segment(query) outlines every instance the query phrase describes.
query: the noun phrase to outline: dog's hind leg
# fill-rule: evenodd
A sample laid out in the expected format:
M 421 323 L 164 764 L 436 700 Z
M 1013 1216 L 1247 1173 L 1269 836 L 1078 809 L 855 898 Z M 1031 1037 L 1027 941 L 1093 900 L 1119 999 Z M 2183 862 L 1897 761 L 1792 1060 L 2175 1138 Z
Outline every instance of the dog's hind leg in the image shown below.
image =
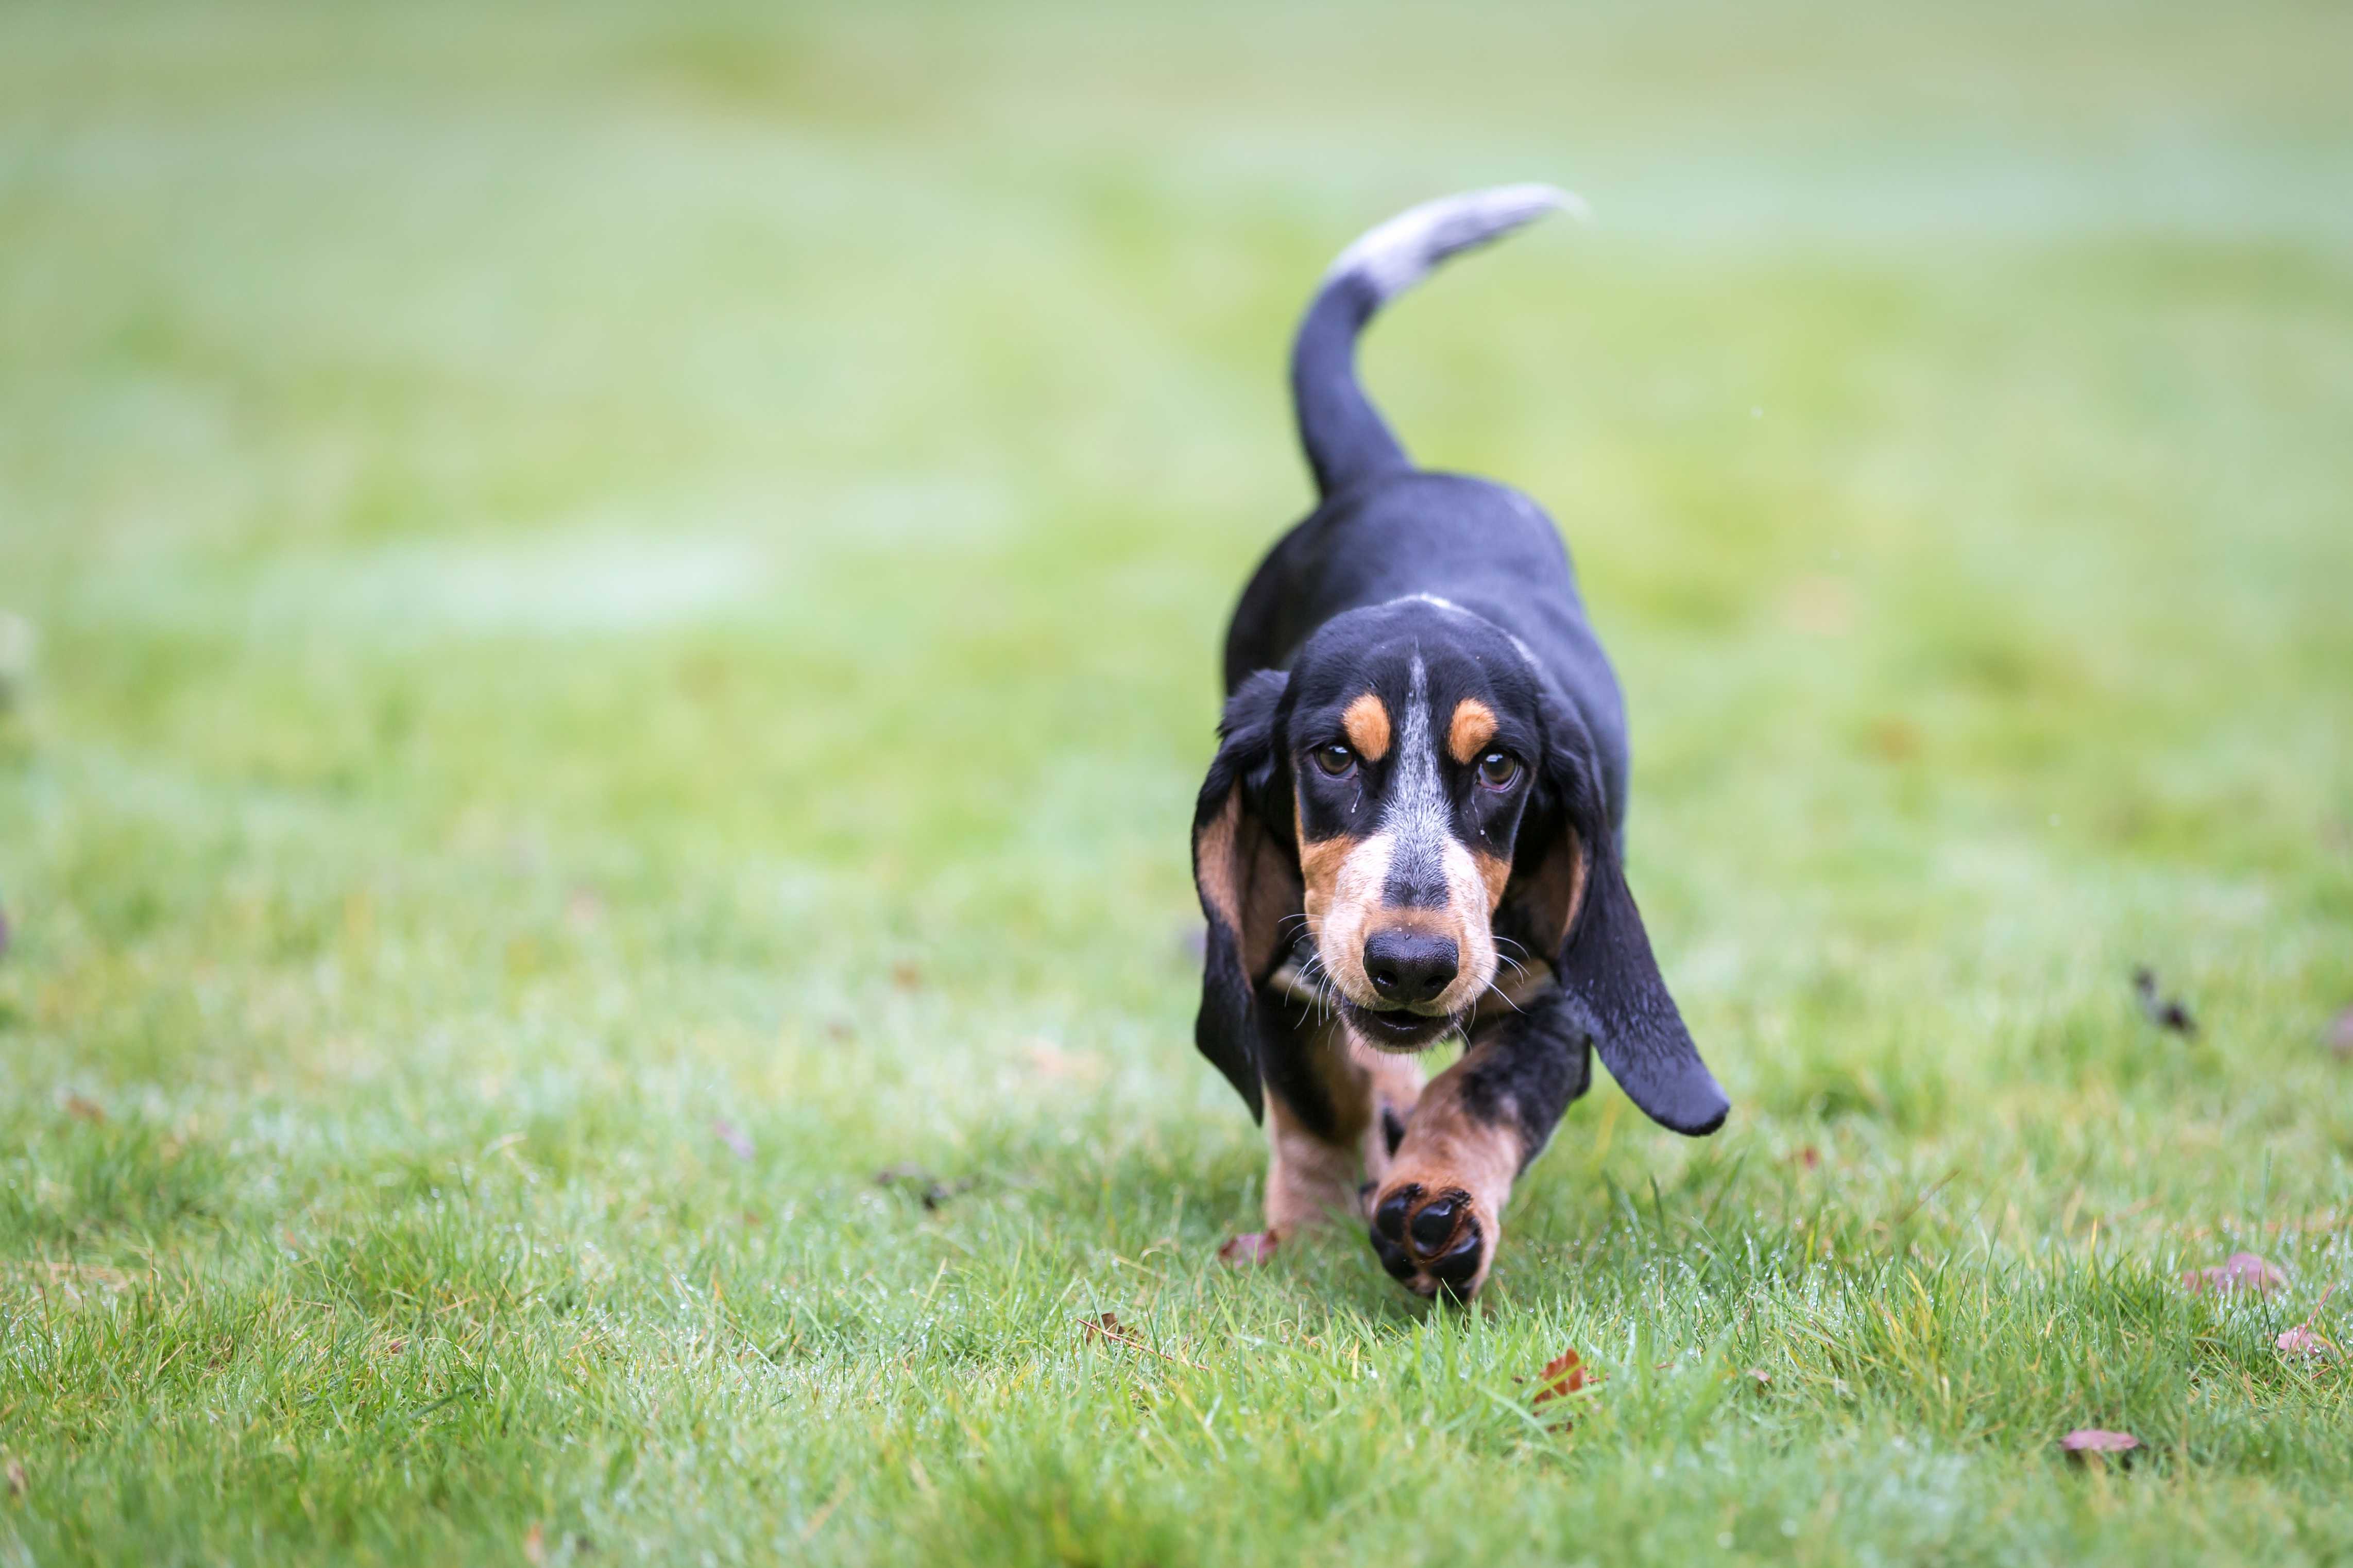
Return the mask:
M 1589 1079 L 1589 1047 L 1557 992 L 1532 1000 L 1525 1012 L 1504 1017 L 1478 1030 L 1467 1053 L 1424 1089 L 1402 1142 L 1367 1204 L 1371 1244 L 1388 1271 L 1417 1294 L 1469 1299 L 1485 1282 L 1502 1236 L 1500 1215 L 1518 1173 L 1546 1143 L 1567 1104 L 1584 1091 Z

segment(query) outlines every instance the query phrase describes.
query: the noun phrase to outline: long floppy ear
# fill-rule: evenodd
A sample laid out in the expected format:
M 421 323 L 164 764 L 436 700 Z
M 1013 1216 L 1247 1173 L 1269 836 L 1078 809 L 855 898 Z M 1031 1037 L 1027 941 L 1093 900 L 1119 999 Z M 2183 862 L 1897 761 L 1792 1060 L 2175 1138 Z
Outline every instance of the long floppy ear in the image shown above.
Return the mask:
M 1208 928 L 1201 1001 L 1196 1022 L 1196 1045 L 1241 1094 L 1256 1120 L 1263 1118 L 1261 1037 L 1265 1022 L 1255 994 L 1281 957 L 1283 921 L 1303 910 L 1303 890 L 1295 848 L 1289 839 L 1289 795 L 1275 786 L 1280 765 L 1275 717 L 1288 679 L 1280 671 L 1261 671 L 1249 678 L 1229 700 L 1219 728 L 1220 743 L 1198 796 L 1193 831 L 1194 877 Z
M 1573 717 L 1548 702 L 1544 812 L 1524 827 L 1512 888 L 1544 951 L 1550 952 L 1560 989 L 1582 1015 L 1591 1043 L 1620 1086 L 1644 1112 L 1670 1130 L 1694 1136 L 1713 1132 L 1728 1114 L 1729 1100 L 1701 1058 L 1658 968 L 1640 913 L 1623 875 L 1617 830 L 1609 820 L 1586 732 Z M 1528 827 L 1550 836 L 1543 842 L 1526 844 Z

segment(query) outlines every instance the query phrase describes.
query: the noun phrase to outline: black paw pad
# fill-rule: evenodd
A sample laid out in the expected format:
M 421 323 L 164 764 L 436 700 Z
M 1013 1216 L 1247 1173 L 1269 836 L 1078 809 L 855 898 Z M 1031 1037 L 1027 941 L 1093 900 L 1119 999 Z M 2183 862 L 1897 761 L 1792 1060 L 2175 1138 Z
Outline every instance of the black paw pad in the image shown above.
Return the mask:
M 1450 1192 L 1439 1195 L 1413 1215 L 1409 1223 L 1409 1233 L 1416 1250 L 1426 1256 L 1439 1253 L 1453 1236 L 1465 1199 L 1463 1194 Z
M 1463 1300 L 1472 1292 L 1485 1251 L 1483 1230 L 1466 1191 L 1448 1189 L 1430 1196 L 1419 1184 L 1408 1184 L 1387 1195 L 1373 1213 L 1369 1241 L 1387 1272 L 1418 1294 Z
M 1417 1266 L 1403 1247 L 1376 1229 L 1369 1232 L 1371 1245 L 1386 1271 L 1399 1281 L 1409 1281 L 1417 1272 Z
M 1473 1218 L 1464 1225 L 1461 1239 L 1446 1252 L 1424 1262 L 1423 1268 L 1451 1294 L 1461 1295 L 1479 1269 L 1482 1247 L 1481 1228 Z
M 1405 1239 L 1408 1217 L 1412 1205 L 1422 1197 L 1422 1190 L 1418 1184 L 1409 1184 L 1392 1192 L 1373 1215 L 1373 1226 L 1376 1233 L 1396 1243 L 1402 1244 Z

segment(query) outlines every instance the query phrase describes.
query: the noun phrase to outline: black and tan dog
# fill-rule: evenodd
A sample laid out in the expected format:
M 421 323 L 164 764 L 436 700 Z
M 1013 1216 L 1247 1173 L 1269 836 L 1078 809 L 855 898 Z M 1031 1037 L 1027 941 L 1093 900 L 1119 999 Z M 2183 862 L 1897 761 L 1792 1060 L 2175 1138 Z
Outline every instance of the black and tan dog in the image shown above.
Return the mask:
M 1592 1049 L 1641 1109 L 1669 1128 L 1696 1136 L 1716 1129 L 1728 1109 L 1663 984 L 1621 868 L 1628 752 L 1620 689 L 1584 612 L 1562 540 L 1538 506 L 1500 484 L 1415 468 L 1355 379 L 1355 339 L 1380 306 L 1450 257 L 1574 200 L 1546 186 L 1519 186 L 1455 196 L 1410 210 L 1357 240 L 1328 273 L 1298 332 L 1291 362 L 1296 419 L 1322 499 L 1261 563 L 1241 596 L 1226 639 L 1220 744 L 1198 800 L 1193 863 L 1209 931 L 1196 1041 L 1270 1126 L 1267 1226 L 1277 1238 L 1337 1212 L 1363 1214 L 1383 1265 L 1418 1294 L 1472 1295 L 1488 1277 L 1510 1186 L 1588 1082 Z M 1461 1028 L 1466 1053 L 1425 1087 L 1410 1055 Z

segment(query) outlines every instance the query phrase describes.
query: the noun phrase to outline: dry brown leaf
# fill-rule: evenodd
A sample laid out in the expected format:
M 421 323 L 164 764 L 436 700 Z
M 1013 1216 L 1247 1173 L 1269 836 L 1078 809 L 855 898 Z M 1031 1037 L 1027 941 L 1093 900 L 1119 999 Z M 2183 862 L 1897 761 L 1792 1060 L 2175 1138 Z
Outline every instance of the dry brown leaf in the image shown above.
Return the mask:
M 891 978 L 894 985 L 902 991 L 912 993 L 920 989 L 923 983 L 923 975 L 920 965 L 911 960 L 902 960 L 893 963 L 891 970 Z
M 535 1564 L 543 1563 L 545 1555 L 543 1532 L 541 1523 L 534 1521 L 529 1528 L 525 1536 L 522 1548 L 524 1556 L 529 1563 Z
M 64 1108 L 69 1114 L 76 1119 L 94 1124 L 104 1124 L 109 1119 L 103 1107 L 78 1094 L 69 1095 L 64 1103 Z
M 1572 1348 L 1547 1363 L 1540 1375 L 1540 1384 L 1532 1400 L 1533 1405 L 1541 1405 L 1550 1400 L 1574 1394 L 1600 1379 L 1601 1373 L 1584 1365 L 1580 1353 Z
M 1217 1255 L 1221 1262 L 1233 1267 L 1257 1267 L 1271 1262 L 1278 1244 L 1278 1238 L 1271 1233 L 1242 1233 L 1229 1238 L 1219 1247 Z
M 2267 1296 L 2284 1283 L 2284 1277 L 2278 1269 L 2256 1255 L 2242 1251 L 2232 1254 L 2223 1264 L 2185 1272 L 2181 1278 L 2185 1288 L 2194 1293 L 2211 1290 L 2221 1292 L 2249 1290 Z
M 2141 1446 L 2138 1438 L 2127 1433 L 2094 1428 L 2084 1428 L 2069 1432 L 2060 1440 L 2063 1449 L 2073 1455 L 2123 1453 L 2137 1449 Z
M 27 1474 L 22 1463 L 13 1456 L 9 1456 L 0 1467 L 0 1476 L 5 1476 L 5 1489 L 11 1498 L 21 1498 L 27 1494 L 28 1485 Z

